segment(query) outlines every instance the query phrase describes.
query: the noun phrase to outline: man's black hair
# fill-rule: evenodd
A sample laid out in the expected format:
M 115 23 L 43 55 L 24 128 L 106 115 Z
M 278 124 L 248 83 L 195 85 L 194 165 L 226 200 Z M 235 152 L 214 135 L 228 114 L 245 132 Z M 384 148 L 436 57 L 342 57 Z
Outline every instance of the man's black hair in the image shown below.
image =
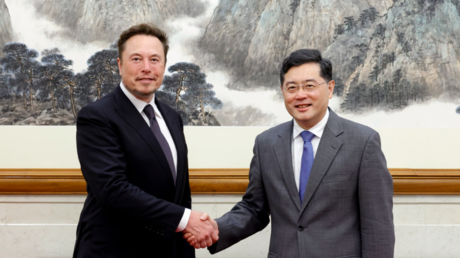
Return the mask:
M 320 72 L 320 76 L 328 82 L 332 80 L 332 64 L 330 60 L 322 58 L 320 51 L 313 49 L 300 49 L 293 52 L 284 60 L 280 70 L 280 81 L 282 86 L 284 82 L 285 75 L 291 67 L 294 67 L 302 65 L 306 63 L 318 63 L 321 69 Z

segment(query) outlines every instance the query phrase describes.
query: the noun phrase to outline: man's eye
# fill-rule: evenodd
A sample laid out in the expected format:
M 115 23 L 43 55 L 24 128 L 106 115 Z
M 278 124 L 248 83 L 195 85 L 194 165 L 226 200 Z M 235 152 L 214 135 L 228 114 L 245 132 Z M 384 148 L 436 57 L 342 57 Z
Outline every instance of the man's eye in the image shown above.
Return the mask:
M 133 61 L 139 61 L 141 59 L 137 58 L 133 58 Z
M 307 83 L 306 88 L 313 88 L 316 86 L 312 84 L 308 84 Z
M 288 90 L 293 90 L 297 89 L 297 86 L 288 86 Z

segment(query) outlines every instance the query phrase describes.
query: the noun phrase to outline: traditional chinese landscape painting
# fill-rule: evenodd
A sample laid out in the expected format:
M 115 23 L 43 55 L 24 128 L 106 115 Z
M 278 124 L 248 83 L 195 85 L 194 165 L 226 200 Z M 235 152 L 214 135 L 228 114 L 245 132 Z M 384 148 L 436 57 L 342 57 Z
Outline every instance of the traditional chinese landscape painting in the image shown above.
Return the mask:
M 460 11 L 460 0 L 356 0 L 352 1 L 332 0 L 263 0 L 253 1 L 231 0 L 148 0 L 137 3 L 112 0 L 91 1 L 87 0 L 0 0 L 0 125 L 73 125 L 78 111 L 84 106 L 105 96 L 119 85 L 116 42 L 120 33 L 134 24 L 148 22 L 156 24 L 169 34 L 170 42 L 166 75 L 162 86 L 155 96 L 166 102 L 180 113 L 186 125 L 205 126 L 271 126 L 289 120 L 279 89 L 279 68 L 283 60 L 290 52 L 302 48 L 316 48 L 332 61 L 334 69 L 335 93 L 330 105 L 334 111 L 347 118 L 375 127 L 460 127 Z

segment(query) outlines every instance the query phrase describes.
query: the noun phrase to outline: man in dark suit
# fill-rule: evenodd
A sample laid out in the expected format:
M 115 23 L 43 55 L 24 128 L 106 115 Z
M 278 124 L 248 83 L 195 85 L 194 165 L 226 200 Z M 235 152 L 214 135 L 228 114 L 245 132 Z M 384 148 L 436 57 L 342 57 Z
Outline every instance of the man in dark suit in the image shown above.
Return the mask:
M 263 132 L 256 138 L 253 158 L 250 166 L 249 185 L 243 198 L 232 210 L 216 220 L 219 228 L 219 241 L 209 249 L 211 253 L 218 252 L 263 229 L 272 220 L 271 237 L 268 257 L 287 258 L 306 257 L 311 258 L 350 257 L 377 258 L 390 258 L 394 256 L 394 245 L 395 241 L 392 208 L 393 184 L 382 152 L 378 133 L 370 128 L 342 118 L 328 108 L 329 99 L 332 98 L 335 84 L 332 78 L 332 66 L 330 61 L 322 58 L 319 51 L 310 49 L 302 49 L 292 53 L 285 59 L 280 71 L 281 89 L 287 110 L 294 119 Z M 193 235 L 188 233 L 183 236 L 193 244 Z
M 84 258 L 97 257 L 195 257 L 194 249 L 183 239 L 181 231 L 193 232 L 199 236 L 197 247 L 207 247 L 218 238 L 210 222 L 203 220 L 208 215 L 192 210 L 187 158 L 187 148 L 183 132 L 183 123 L 178 113 L 165 104 L 155 99 L 155 92 L 161 86 L 165 70 L 168 42 L 166 33 L 152 25 L 142 24 L 133 27 L 122 33 L 118 42 L 119 56 L 118 61 L 119 69 L 122 80 L 119 87 L 102 99 L 86 106 L 79 112 L 77 120 L 77 148 L 82 172 L 87 183 L 88 195 L 83 208 L 78 226 L 74 257 Z

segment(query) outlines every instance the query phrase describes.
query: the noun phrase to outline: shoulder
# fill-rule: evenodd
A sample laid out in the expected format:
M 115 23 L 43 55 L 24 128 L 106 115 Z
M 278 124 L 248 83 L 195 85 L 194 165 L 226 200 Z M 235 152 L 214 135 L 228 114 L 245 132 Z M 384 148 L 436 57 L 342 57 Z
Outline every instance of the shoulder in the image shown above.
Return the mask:
M 183 125 L 183 122 L 181 117 L 179 113 L 174 109 L 165 103 L 157 99 L 156 98 L 155 103 L 160 110 L 162 114 L 163 115 L 167 115 L 170 117 L 172 117 L 179 120 L 181 125 Z
M 179 115 L 179 113 L 174 109 L 164 102 L 160 100 L 156 99 L 155 102 L 156 105 L 164 111 L 165 111 L 169 113 L 173 113 L 172 114 L 180 116 Z
M 339 138 L 343 139 L 347 139 L 352 141 L 356 144 L 360 142 L 365 143 L 372 137 L 380 138 L 378 132 L 370 127 L 350 120 L 344 118 L 339 116 L 335 115 L 338 122 L 341 126 L 343 131 L 343 134 L 339 135 Z M 327 124 L 326 127 L 328 126 Z
M 262 141 L 273 141 L 273 140 L 278 138 L 278 136 L 288 134 L 290 135 L 292 133 L 293 127 L 292 129 L 293 124 L 292 120 L 278 125 L 266 130 L 258 135 L 256 139 Z
M 85 106 L 78 112 L 77 119 L 83 117 L 85 117 L 95 115 L 101 115 L 113 107 L 115 107 L 115 101 L 113 97 L 113 93 L 111 93 L 94 102 L 90 103 Z
M 376 133 L 376 131 L 370 127 L 353 121 L 340 117 L 339 118 L 344 128 L 344 129 L 348 130 L 357 131 L 361 133 L 367 134 L 371 134 Z

